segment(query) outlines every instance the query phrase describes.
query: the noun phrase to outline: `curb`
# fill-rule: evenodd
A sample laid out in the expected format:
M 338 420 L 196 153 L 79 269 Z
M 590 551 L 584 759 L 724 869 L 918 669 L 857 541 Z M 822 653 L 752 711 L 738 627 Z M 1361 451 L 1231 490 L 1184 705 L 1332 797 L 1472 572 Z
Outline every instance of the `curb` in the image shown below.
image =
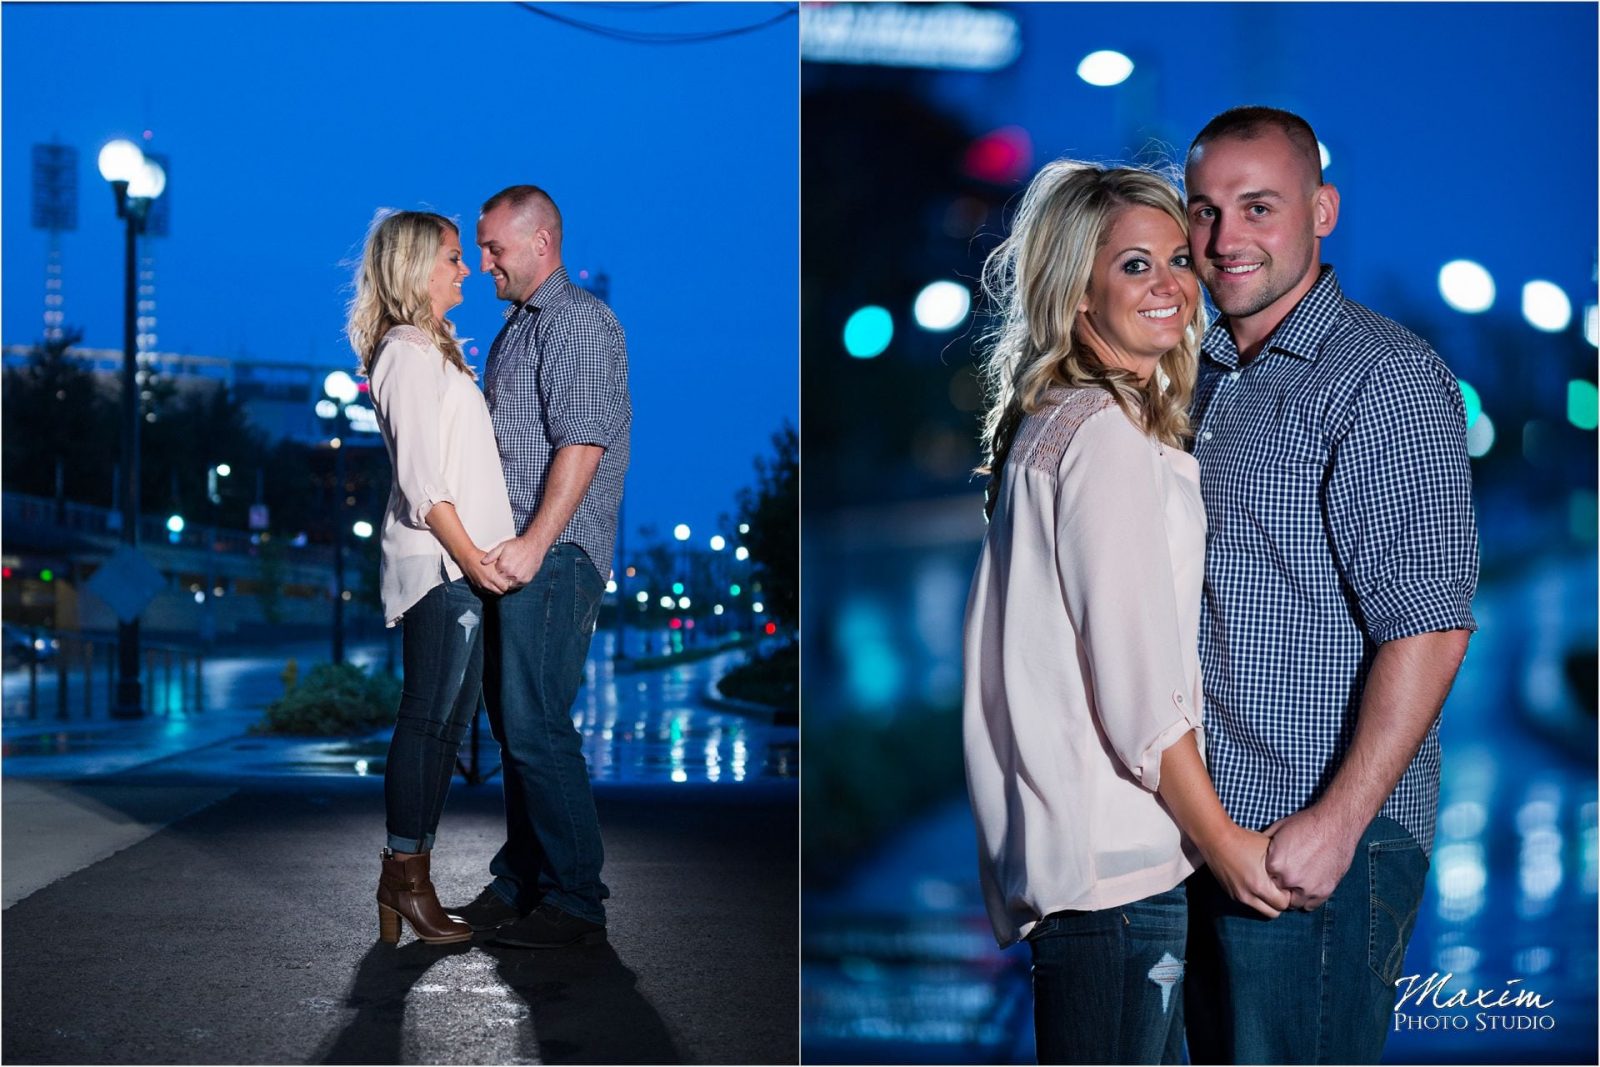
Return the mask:
M 702 702 L 712 707 L 755 718 L 777 725 L 798 725 L 799 717 L 797 711 L 760 703 L 727 697 L 721 691 L 718 679 L 712 679 L 707 684 L 701 696 Z

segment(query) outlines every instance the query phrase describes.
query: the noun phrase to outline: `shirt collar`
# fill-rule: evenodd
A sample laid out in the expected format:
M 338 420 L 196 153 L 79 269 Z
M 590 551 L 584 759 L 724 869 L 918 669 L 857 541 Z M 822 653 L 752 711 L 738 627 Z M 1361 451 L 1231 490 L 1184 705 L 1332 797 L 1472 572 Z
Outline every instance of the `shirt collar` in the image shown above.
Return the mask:
M 537 311 L 554 303 L 570 283 L 566 268 L 562 264 L 543 282 L 535 290 L 526 301 L 511 304 L 506 310 L 505 316 L 508 320 L 524 310 Z
M 1342 290 L 1332 265 L 1324 264 L 1316 282 L 1279 325 L 1262 349 L 1262 354 L 1277 352 L 1307 361 L 1315 361 L 1318 357 L 1323 339 L 1334 326 L 1343 304 Z M 1230 369 L 1238 369 L 1241 356 L 1225 315 L 1211 325 L 1203 338 L 1202 349 L 1206 357 Z

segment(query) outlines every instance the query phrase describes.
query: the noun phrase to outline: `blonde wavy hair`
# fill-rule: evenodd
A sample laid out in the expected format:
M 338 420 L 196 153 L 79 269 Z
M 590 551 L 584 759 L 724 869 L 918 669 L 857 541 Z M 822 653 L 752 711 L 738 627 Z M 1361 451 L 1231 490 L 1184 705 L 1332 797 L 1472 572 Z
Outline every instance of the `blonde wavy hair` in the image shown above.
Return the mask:
M 452 220 L 431 212 L 380 209 L 371 221 L 354 278 L 354 295 L 348 305 L 345 332 L 358 358 L 360 374 L 369 375 L 384 337 L 395 326 L 410 325 L 422 330 L 444 355 L 445 361 L 475 379 L 475 374 L 466 361 L 453 324 L 447 318 L 434 318 L 427 285 L 446 231 L 459 236 L 459 228 Z
M 1078 309 L 1090 286 L 1093 258 L 1108 237 L 1113 216 L 1123 207 L 1141 205 L 1164 211 L 1187 235 L 1188 227 L 1180 195 L 1171 183 L 1153 171 L 1058 160 L 1046 165 L 1028 185 L 1008 236 L 985 260 L 981 282 L 997 322 L 984 338 L 987 351 L 981 374 L 987 400 L 982 434 L 985 462 L 975 473 L 990 475 L 985 512 L 992 514 L 1001 472 L 1021 419 L 1037 410 L 1050 386 L 1098 387 L 1107 390 L 1126 414 L 1155 439 L 1179 448 L 1190 435 L 1187 411 L 1195 386 L 1200 341 L 1205 329 L 1205 310 L 1197 299 L 1182 342 L 1159 358 L 1158 370 L 1143 384 L 1128 370 L 1107 366 L 1075 332 Z

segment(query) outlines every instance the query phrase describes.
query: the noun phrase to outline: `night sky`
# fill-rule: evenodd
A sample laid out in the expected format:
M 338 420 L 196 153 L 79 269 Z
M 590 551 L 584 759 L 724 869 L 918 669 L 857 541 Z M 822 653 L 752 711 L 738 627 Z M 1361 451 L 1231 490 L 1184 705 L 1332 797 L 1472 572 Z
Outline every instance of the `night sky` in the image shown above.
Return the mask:
M 31 145 L 55 140 L 79 149 L 78 229 L 62 236 L 66 320 L 93 347 L 121 347 L 121 224 L 95 162 L 100 145 L 121 135 L 169 157 L 170 235 L 155 241 L 159 351 L 349 367 L 353 358 L 341 334 L 351 260 L 377 207 L 427 208 L 461 219 L 473 273 L 453 320 L 484 357 L 502 319 L 491 281 L 479 274 L 470 235 L 481 201 L 507 184 L 532 181 L 551 192 L 564 213 L 566 265 L 610 275 L 610 300 L 628 334 L 635 414 L 633 452 L 625 505 L 628 528 L 689 522 L 698 542 L 753 476 L 752 462 L 784 420 L 797 421 L 797 20 L 791 16 L 749 33 L 689 44 L 634 43 L 581 30 L 507 4 L 6 4 L 2 10 L 3 342 L 24 345 L 41 337 L 48 237 L 31 226 Z M 757 25 L 790 9 L 770 4 L 540 5 L 549 11 L 626 31 L 677 34 Z

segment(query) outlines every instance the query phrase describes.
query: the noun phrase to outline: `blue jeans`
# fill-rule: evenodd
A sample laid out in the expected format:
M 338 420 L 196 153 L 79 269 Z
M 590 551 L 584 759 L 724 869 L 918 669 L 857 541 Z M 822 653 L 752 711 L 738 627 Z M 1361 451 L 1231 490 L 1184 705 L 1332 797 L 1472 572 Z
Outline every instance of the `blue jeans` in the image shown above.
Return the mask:
M 508 903 L 524 912 L 543 902 L 596 924 L 605 922 L 603 902 L 610 894 L 600 877 L 603 849 L 587 766 L 570 710 L 583 679 L 584 666 L 605 586 L 594 565 L 576 544 L 555 544 L 530 582 L 490 603 L 486 632 L 485 698 L 493 735 L 501 746 L 507 838 L 491 863 L 492 888 Z
M 1034 1016 L 1039 1063 L 1090 1063 L 1175 1064 L 1182 1063 L 1184 966 L 1187 914 L 1183 885 L 1119 907 L 1083 912 L 1064 911 L 1045 916 L 1027 936 L 1033 955 Z
M 1189 1047 L 1192 1063 L 1378 1064 L 1391 1023 L 1396 990 L 1423 891 L 1429 862 L 1411 835 L 1396 821 L 1380 815 L 1364 831 L 1350 868 L 1330 898 L 1316 911 L 1287 911 L 1270 921 L 1231 900 L 1205 869 L 1190 878 L 1190 981 L 1186 987 Z
M 399 852 L 413 853 L 430 851 L 452 778 L 457 749 L 478 707 L 483 663 L 483 603 L 465 579 L 437 585 L 403 615 L 403 690 L 385 768 L 387 847 Z

